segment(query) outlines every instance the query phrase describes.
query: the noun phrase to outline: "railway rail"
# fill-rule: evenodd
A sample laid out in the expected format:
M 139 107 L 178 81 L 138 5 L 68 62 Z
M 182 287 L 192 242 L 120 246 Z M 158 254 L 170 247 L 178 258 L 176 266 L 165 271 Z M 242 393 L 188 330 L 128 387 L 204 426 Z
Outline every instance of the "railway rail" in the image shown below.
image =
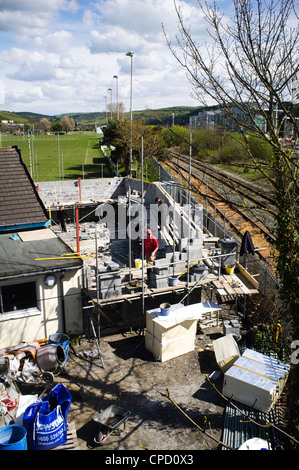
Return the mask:
M 192 160 L 191 171 L 191 192 L 195 200 L 204 205 L 210 213 L 216 212 L 217 218 L 221 218 L 223 222 L 237 239 L 241 240 L 246 230 L 250 232 L 258 256 L 271 267 L 273 267 L 273 255 L 275 251 L 275 237 L 272 232 L 275 225 L 275 203 L 273 194 L 269 188 L 248 182 L 225 171 L 208 164 Z M 182 184 L 188 184 L 189 178 L 189 157 L 172 152 L 169 160 L 164 163 L 169 173 L 177 180 L 178 174 L 180 175 Z

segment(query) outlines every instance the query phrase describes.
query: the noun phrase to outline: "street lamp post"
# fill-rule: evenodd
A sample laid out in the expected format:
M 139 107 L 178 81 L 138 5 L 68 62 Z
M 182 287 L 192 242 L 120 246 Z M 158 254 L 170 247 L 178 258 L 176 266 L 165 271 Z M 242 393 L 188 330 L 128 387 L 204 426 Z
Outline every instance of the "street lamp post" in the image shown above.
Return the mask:
M 107 98 L 108 97 L 104 96 L 105 100 L 105 116 L 106 124 L 107 126 L 107 120 L 108 122 L 107 117 Z
M 108 91 L 110 91 L 110 108 L 111 106 L 110 112 L 111 120 L 112 118 L 112 89 L 110 88 L 108 88 Z
M 133 52 L 127 52 L 126 55 L 127 56 L 131 57 L 131 77 L 130 96 L 130 112 L 131 130 L 131 135 L 130 152 L 130 177 L 132 177 L 132 142 L 133 138 L 132 133 L 132 83 L 133 59 Z
M 119 110 L 118 95 L 118 77 L 119 76 L 115 75 L 112 77 L 116 79 L 116 84 L 117 100 L 117 120 L 119 120 Z

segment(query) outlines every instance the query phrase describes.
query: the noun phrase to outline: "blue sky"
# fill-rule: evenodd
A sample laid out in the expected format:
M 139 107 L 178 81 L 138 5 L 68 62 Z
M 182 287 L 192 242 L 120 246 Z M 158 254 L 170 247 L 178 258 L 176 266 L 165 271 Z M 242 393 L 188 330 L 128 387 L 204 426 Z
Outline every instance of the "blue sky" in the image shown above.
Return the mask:
M 172 38 L 177 31 L 177 18 L 172 0 L 0 0 L 0 109 L 12 111 L 28 111 L 52 115 L 67 112 L 83 112 L 104 111 L 106 104 L 110 102 L 112 88 L 112 101 L 116 101 L 117 82 L 119 101 L 123 102 L 126 112 L 130 107 L 130 82 L 131 60 L 125 53 L 133 50 L 133 110 L 150 109 L 180 105 L 197 106 L 198 102 L 191 98 L 191 88 L 184 71 L 174 58 L 168 48 L 162 30 L 162 22 Z M 179 1 L 186 20 L 191 22 L 201 17 L 196 0 Z M 118 75 L 118 80 L 112 77 Z
M 0 109 L 12 111 L 28 111 L 52 115 L 73 112 L 103 112 L 107 103 L 116 102 L 118 82 L 118 100 L 124 104 L 125 111 L 130 111 L 130 85 L 131 59 L 125 55 L 129 51 L 133 51 L 133 110 L 152 109 L 173 106 L 200 106 L 199 102 L 192 98 L 192 89 L 185 72 L 173 56 L 166 43 L 162 28 L 163 23 L 168 37 L 173 40 L 178 32 L 178 20 L 173 0 L 0 0 Z M 175 0 L 181 9 L 186 27 L 190 25 L 192 38 L 200 41 L 207 38 L 206 26 L 197 0 Z M 231 16 L 232 0 L 215 0 L 227 17 Z

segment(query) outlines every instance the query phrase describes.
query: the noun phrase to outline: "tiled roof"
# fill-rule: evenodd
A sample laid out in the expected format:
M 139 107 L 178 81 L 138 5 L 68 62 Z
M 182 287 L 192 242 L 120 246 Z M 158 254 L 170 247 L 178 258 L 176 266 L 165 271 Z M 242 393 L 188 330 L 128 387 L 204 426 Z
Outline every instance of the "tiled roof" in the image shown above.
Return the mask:
M 45 208 L 37 193 L 36 189 L 28 171 L 21 157 L 20 150 L 16 147 L 0 147 L 0 229 L 11 228 L 18 228 L 24 226 L 41 226 L 47 222 L 48 218 Z

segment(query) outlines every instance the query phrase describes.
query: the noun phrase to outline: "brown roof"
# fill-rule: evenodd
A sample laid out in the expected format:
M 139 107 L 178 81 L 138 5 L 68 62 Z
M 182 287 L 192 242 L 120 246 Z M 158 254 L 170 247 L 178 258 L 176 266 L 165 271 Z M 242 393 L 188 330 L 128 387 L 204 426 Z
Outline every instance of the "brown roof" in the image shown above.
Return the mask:
M 38 195 L 33 181 L 22 159 L 20 151 L 17 147 L 0 147 L 0 229 L 11 229 L 23 227 L 43 226 L 48 220 L 47 213 L 43 204 Z

